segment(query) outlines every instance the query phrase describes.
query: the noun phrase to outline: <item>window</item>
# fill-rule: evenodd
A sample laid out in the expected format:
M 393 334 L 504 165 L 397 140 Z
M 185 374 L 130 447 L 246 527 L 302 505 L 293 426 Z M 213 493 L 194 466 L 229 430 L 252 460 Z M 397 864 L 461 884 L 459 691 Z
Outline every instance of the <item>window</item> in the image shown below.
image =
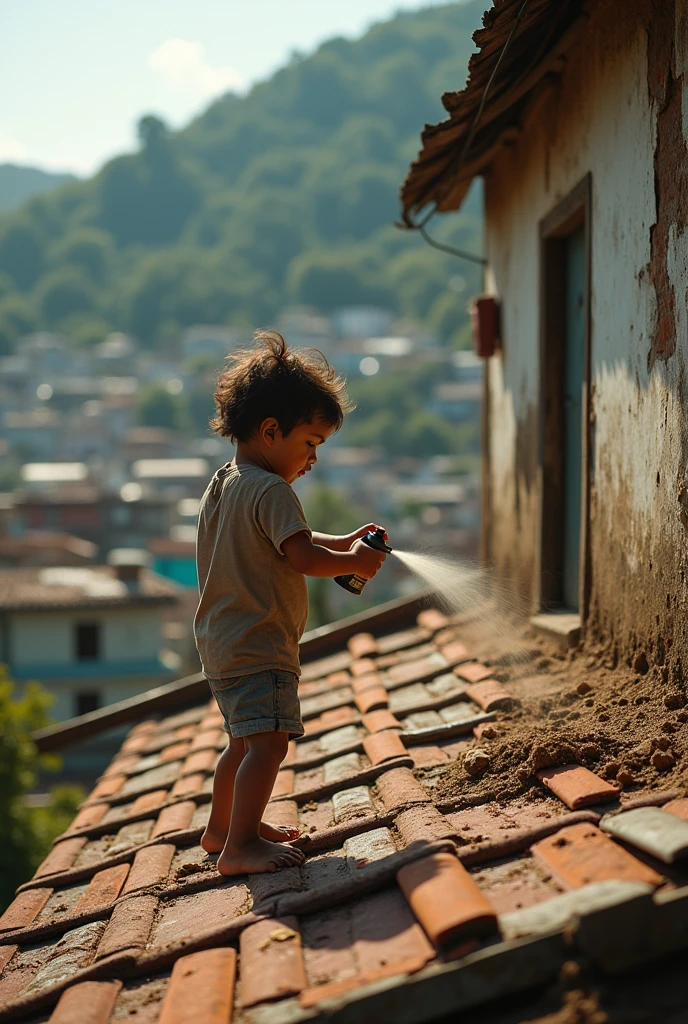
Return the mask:
M 94 660 L 98 660 L 100 656 L 100 625 L 97 623 L 82 623 L 75 626 L 75 638 L 76 660 L 81 661 Z
M 100 705 L 100 695 L 98 691 L 83 691 L 75 694 L 75 712 L 76 716 L 84 715 L 99 709 Z

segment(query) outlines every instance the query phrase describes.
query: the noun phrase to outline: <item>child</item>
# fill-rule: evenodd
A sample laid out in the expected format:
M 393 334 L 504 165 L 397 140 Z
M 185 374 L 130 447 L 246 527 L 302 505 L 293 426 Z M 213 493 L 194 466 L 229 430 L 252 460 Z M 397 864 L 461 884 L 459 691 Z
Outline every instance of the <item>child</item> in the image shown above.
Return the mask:
M 377 526 L 369 523 L 347 537 L 312 534 L 291 484 L 316 464 L 318 447 L 341 425 L 349 408 L 344 383 L 318 352 L 293 353 L 277 332 L 257 332 L 255 349 L 230 355 L 230 367 L 221 374 L 215 394 L 217 416 L 211 423 L 215 431 L 236 443 L 236 459 L 216 472 L 202 499 L 198 525 L 197 554 L 200 600 L 194 623 L 196 641 L 204 671 L 224 718 L 230 740 L 215 769 L 211 814 L 200 844 L 208 853 L 220 853 L 216 867 L 224 875 L 270 871 L 300 863 L 304 854 L 289 843 L 299 832 L 261 821 L 290 738 L 303 735 L 298 695 L 299 643 L 308 615 L 306 576 L 330 577 L 354 572 L 370 579 L 386 556 L 358 539 Z

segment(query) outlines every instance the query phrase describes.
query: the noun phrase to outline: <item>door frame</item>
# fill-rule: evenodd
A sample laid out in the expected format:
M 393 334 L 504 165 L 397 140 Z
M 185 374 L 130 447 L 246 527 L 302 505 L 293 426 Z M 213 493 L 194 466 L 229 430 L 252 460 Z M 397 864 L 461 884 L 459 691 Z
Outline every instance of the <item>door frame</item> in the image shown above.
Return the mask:
M 581 527 L 579 573 L 579 611 L 583 627 L 588 614 L 591 585 L 590 531 L 591 430 L 590 423 L 591 336 L 590 325 L 591 288 L 591 213 L 592 176 L 589 172 L 569 194 L 539 222 L 540 287 L 539 304 L 539 437 L 538 466 L 539 488 L 538 505 L 539 564 L 536 576 L 535 610 L 546 611 L 562 607 L 564 495 L 563 461 L 564 437 L 563 402 L 555 400 L 561 396 L 564 374 L 564 350 L 566 334 L 565 293 L 565 239 L 582 225 L 585 233 L 585 291 L 582 414 L 581 491 Z

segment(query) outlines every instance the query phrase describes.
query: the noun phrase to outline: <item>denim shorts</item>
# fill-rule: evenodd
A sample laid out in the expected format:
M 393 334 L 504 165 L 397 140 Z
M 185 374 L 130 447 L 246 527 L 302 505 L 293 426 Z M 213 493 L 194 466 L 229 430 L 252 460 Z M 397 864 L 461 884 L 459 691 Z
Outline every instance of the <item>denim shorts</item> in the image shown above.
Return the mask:
M 271 669 L 221 680 L 208 678 L 209 685 L 224 718 L 226 731 L 235 739 L 265 732 L 282 731 L 289 733 L 290 738 L 297 738 L 304 734 L 298 694 L 298 676 L 291 671 Z

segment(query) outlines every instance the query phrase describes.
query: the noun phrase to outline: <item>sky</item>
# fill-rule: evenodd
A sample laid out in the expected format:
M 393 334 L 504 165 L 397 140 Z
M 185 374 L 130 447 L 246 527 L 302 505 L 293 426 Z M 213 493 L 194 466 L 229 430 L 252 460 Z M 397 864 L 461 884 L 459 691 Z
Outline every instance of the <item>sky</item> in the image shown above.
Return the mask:
M 217 96 L 231 89 L 242 93 L 286 62 L 294 51 L 308 54 L 333 35 L 360 36 L 372 23 L 390 18 L 398 10 L 432 6 L 443 0 L 185 0 L 13 0 L 0 0 L 2 31 L 0 75 L 0 163 L 9 162 L 90 176 L 111 156 L 135 148 L 135 125 L 142 114 L 155 113 L 174 127 L 182 126 Z

